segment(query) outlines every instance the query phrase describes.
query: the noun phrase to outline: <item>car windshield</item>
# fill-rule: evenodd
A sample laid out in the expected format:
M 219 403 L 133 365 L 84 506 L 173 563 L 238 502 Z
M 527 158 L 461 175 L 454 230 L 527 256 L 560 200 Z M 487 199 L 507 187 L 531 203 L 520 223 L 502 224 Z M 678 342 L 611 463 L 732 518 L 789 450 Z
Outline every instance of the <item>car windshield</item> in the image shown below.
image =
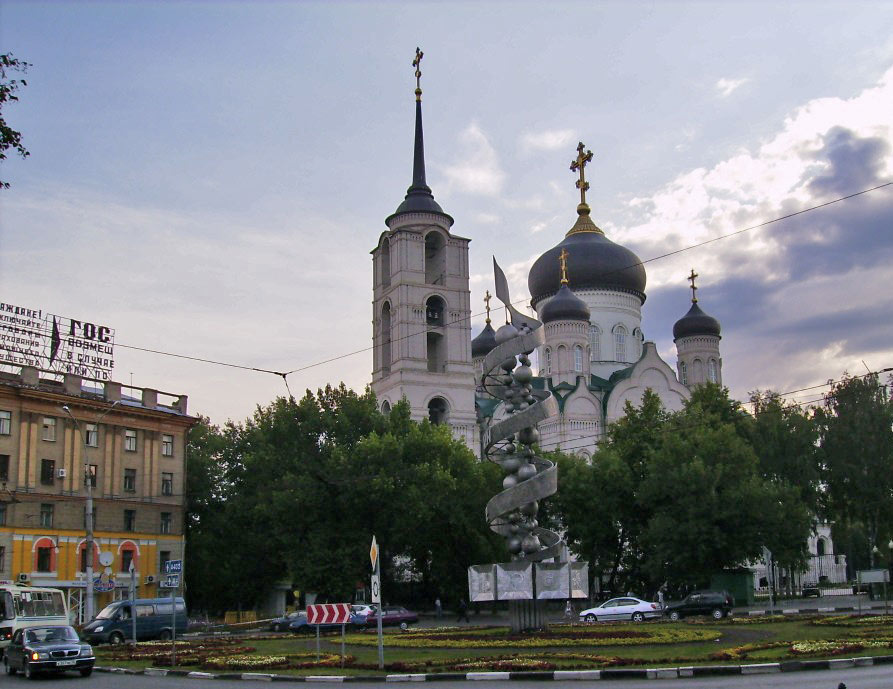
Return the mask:
M 44 628 L 32 628 L 27 630 L 26 635 L 26 641 L 33 643 L 42 642 L 65 641 L 75 641 L 79 639 L 78 635 L 72 627 L 46 627 Z
M 96 615 L 96 619 L 111 619 L 115 614 L 120 606 L 114 605 L 108 605 L 101 611 Z

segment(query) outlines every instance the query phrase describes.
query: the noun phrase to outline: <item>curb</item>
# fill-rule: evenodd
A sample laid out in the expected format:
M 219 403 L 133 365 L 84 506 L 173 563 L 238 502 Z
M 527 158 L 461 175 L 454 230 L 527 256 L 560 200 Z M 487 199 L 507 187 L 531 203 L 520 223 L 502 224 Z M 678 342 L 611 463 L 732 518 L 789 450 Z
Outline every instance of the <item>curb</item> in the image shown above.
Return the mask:
M 752 610 L 746 610 L 737 612 L 733 610 L 733 617 L 750 617 L 776 615 L 790 615 L 803 614 L 855 612 L 859 612 L 860 608 L 853 606 L 847 606 L 843 607 L 794 608 L 779 608 Z M 869 613 L 873 611 L 882 611 L 886 608 L 883 605 L 879 606 L 862 606 L 861 611 L 864 613 Z
M 217 679 L 274 682 L 323 682 L 327 683 L 368 682 L 497 681 L 526 680 L 543 681 L 633 679 L 672 679 L 729 675 L 750 675 L 822 670 L 836 670 L 888 664 L 893 664 L 893 655 L 885 655 L 824 660 L 792 660 L 773 663 L 695 666 L 660 668 L 610 668 L 594 670 L 514 671 L 422 674 L 396 674 L 368 676 L 322 675 L 294 676 L 252 672 L 238 673 L 214 673 L 156 668 L 148 668 L 144 670 L 96 666 L 94 671 L 131 675 L 166 676 L 193 679 Z

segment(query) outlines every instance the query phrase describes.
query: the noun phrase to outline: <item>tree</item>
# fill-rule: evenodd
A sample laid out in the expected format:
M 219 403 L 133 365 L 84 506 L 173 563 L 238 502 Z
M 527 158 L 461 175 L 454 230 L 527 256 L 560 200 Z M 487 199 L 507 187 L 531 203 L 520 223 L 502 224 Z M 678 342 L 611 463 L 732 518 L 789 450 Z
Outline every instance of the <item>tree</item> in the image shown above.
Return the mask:
M 23 79 L 10 79 L 7 73 L 12 72 L 25 73 L 31 64 L 17 59 L 10 53 L 0 55 L 0 162 L 6 159 L 8 150 L 12 149 L 23 158 L 31 155 L 21 142 L 21 133 L 8 125 L 3 114 L 3 108 L 7 102 L 13 102 L 18 100 L 17 93 L 21 87 L 27 86 L 27 82 Z M 0 188 L 9 188 L 9 183 L 0 181 Z
M 880 385 L 877 374 L 860 377 L 845 376 L 826 396 L 824 406 L 816 412 L 819 425 L 822 474 L 826 487 L 829 515 L 848 528 L 863 527 L 867 535 L 868 561 L 874 567 L 874 547 L 883 547 L 879 539 L 891 530 L 893 519 L 893 405 L 887 394 L 886 386 Z

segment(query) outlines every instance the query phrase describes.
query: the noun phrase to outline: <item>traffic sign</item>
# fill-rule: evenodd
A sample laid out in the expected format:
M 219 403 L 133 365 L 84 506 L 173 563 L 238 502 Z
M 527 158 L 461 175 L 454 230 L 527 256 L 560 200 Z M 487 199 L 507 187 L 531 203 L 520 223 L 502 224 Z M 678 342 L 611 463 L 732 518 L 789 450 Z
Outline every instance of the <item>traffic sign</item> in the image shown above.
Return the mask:
M 180 574 L 167 574 L 159 583 L 159 588 L 169 588 L 174 589 L 179 588 L 180 584 Z
M 371 579 L 371 601 L 374 603 L 381 603 L 380 578 L 378 574 L 374 573 Z
M 373 571 L 374 570 L 377 562 L 379 551 L 376 538 L 373 534 L 372 542 L 370 550 L 370 558 Z
M 164 574 L 178 574 L 182 573 L 182 560 L 178 559 L 179 560 L 169 560 L 164 563 Z
M 350 622 L 351 614 L 351 604 L 343 603 L 338 604 L 316 604 L 307 606 L 307 620 L 308 624 L 345 624 Z

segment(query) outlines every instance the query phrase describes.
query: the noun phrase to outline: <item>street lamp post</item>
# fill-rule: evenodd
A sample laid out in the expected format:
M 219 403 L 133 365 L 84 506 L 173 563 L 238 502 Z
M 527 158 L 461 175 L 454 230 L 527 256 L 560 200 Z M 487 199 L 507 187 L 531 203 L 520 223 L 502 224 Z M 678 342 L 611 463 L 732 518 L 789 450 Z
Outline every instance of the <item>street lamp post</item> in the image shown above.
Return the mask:
M 85 512 L 85 528 L 86 532 L 85 547 L 85 572 L 86 584 L 85 617 L 87 622 L 93 619 L 95 610 L 93 565 L 94 553 L 94 539 L 92 477 L 89 473 L 88 448 L 85 435 L 79 425 L 68 406 L 64 405 L 62 409 L 72 420 L 77 431 L 81 437 L 84 449 L 83 463 L 84 467 L 84 479 L 86 499 Z M 101 420 L 118 405 L 120 401 L 115 401 L 109 408 L 98 417 L 96 421 L 98 434 L 98 425 Z

